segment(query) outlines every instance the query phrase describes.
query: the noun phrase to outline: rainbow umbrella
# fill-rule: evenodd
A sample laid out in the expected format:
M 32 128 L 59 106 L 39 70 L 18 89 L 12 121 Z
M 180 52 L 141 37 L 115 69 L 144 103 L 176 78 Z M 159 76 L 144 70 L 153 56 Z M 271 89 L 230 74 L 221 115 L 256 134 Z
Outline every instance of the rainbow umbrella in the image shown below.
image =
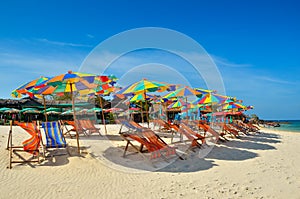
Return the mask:
M 14 90 L 11 95 L 18 98 L 22 97 L 23 95 L 27 95 L 31 97 L 32 99 L 35 95 L 35 97 L 40 97 L 41 95 L 43 100 L 44 106 L 45 111 L 46 109 L 46 103 L 45 98 L 44 96 L 49 94 L 49 90 L 54 90 L 54 87 L 50 86 L 46 86 L 47 82 L 50 78 L 51 77 L 43 77 L 43 76 L 41 77 L 36 79 L 26 83 L 26 84 L 23 85 Z M 35 91 L 39 90 L 41 90 L 40 89 L 44 91 L 46 88 L 48 92 L 41 92 L 39 93 Z M 46 113 L 45 116 L 46 122 L 48 119 Z
M 114 91 L 115 89 L 114 85 L 118 79 L 113 75 L 109 75 L 111 76 L 97 76 L 95 79 L 94 84 L 98 85 L 97 86 L 97 87 L 87 92 L 89 92 L 89 95 L 96 95 L 99 99 L 99 103 L 102 110 L 103 108 L 103 104 L 102 97 L 110 95 L 110 93 Z M 104 113 L 105 112 L 101 111 L 103 126 L 104 124 L 105 134 L 107 134 L 106 122 L 105 120 Z
M 132 84 L 125 89 L 118 93 L 121 94 L 132 94 L 148 92 L 154 92 L 159 91 L 157 92 L 162 92 L 168 89 L 170 85 L 154 81 L 150 81 L 146 79 L 143 79 L 139 81 Z
M 123 89 L 117 94 L 137 94 L 141 93 L 145 95 L 144 96 L 146 96 L 146 92 L 161 92 L 165 91 L 170 88 L 170 85 L 165 83 L 161 83 L 156 81 L 150 81 L 146 79 L 143 79 L 139 81 L 132 84 L 124 89 Z M 142 116 L 142 123 L 143 121 L 143 115 Z M 147 100 L 146 102 L 146 107 L 147 105 Z M 148 115 L 147 113 L 147 117 L 148 119 Z M 147 97 L 143 97 L 145 98 Z M 142 112 L 143 113 L 143 109 Z M 149 119 L 148 120 L 149 122 Z
M 186 106 L 185 110 L 186 112 L 188 108 L 187 105 L 188 105 L 187 98 L 189 96 L 195 96 L 202 95 L 202 93 L 195 90 L 189 87 L 185 86 L 186 87 L 180 88 L 162 97 L 164 99 L 170 99 L 176 97 L 185 97 L 185 106 Z
M 52 78 L 47 81 L 47 85 L 51 86 L 56 87 L 54 91 L 53 90 L 53 94 L 62 93 L 70 93 L 72 101 L 72 105 L 73 115 L 74 121 L 76 121 L 76 114 L 74 98 L 74 92 L 80 92 L 78 91 L 88 90 L 88 91 L 94 88 L 98 85 L 94 84 L 94 83 L 97 76 L 93 74 L 83 73 L 69 71 L 65 74 L 61 74 Z M 79 136 L 79 135 L 76 129 L 76 136 L 78 149 L 78 153 L 80 153 Z
M 138 102 L 148 100 L 155 98 L 155 96 L 147 94 L 146 93 L 146 98 L 145 100 L 145 95 L 140 93 L 135 95 L 130 99 L 130 102 Z
M 180 88 L 162 97 L 162 98 L 166 99 L 170 99 L 176 97 L 185 97 L 189 96 L 194 95 L 194 96 L 202 94 L 201 92 L 196 91 L 189 87 L 182 87 L 184 88 Z
M 167 108 L 169 109 L 180 108 L 186 105 L 186 103 L 181 100 L 178 100 L 170 104 Z
M 210 94 L 207 94 L 203 97 L 199 99 L 198 99 L 196 103 L 199 104 L 220 104 L 226 101 L 229 97 L 227 96 L 225 96 L 213 93 L 208 93 Z
M 231 102 L 233 103 L 228 103 L 223 105 L 222 108 L 224 110 L 241 109 L 246 110 L 247 108 L 247 107 L 243 105 L 238 103 L 235 103 Z
M 43 76 L 41 77 L 26 83 L 12 91 L 11 95 L 13 96 L 11 97 L 19 98 L 23 96 L 21 95 L 27 95 L 31 97 L 33 97 L 33 95 L 31 91 L 30 90 L 34 88 L 34 87 L 39 88 L 43 87 L 50 78 L 48 77 L 43 77 Z

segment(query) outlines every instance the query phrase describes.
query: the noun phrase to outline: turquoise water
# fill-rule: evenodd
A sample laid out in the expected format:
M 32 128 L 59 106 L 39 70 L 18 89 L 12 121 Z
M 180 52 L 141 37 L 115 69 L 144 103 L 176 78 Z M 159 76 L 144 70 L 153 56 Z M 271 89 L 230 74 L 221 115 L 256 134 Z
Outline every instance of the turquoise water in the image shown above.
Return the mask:
M 300 134 L 300 120 L 284 120 L 284 122 L 288 122 L 290 124 L 281 124 L 283 123 L 279 124 L 281 125 L 280 127 L 276 127 L 275 129 L 287 131 L 299 132 Z M 283 121 L 278 121 L 281 122 L 282 122 Z

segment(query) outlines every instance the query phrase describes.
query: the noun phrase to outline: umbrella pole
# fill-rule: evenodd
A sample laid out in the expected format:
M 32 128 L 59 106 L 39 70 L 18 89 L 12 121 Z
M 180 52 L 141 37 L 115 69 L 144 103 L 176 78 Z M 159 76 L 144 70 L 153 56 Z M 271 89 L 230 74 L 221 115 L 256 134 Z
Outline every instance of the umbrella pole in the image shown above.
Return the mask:
M 70 83 L 70 88 L 71 86 L 70 90 L 72 102 L 73 116 L 75 124 L 76 126 L 76 116 L 75 105 L 73 93 L 72 87 L 72 83 Z M 78 128 L 75 128 L 76 133 L 77 145 L 78 150 L 78 154 L 80 154 L 80 146 L 79 141 Z
M 101 112 L 102 114 L 102 121 L 104 126 L 105 132 L 106 135 L 107 133 L 106 123 L 104 115 L 103 106 L 102 97 L 98 97 L 101 99 L 99 99 L 100 103 L 100 106 L 102 110 Z
M 140 101 L 141 109 L 141 111 L 142 123 L 144 123 L 143 112 L 143 108 L 142 101 Z
M 46 96 L 42 95 L 44 107 L 44 113 L 46 122 L 48 122 L 48 117 L 46 111 L 46 104 L 45 97 Z
M 149 127 L 149 118 L 148 109 L 148 105 L 146 96 L 146 92 L 144 89 L 144 97 L 145 101 L 146 105 L 145 103 L 146 109 L 146 114 L 148 129 Z

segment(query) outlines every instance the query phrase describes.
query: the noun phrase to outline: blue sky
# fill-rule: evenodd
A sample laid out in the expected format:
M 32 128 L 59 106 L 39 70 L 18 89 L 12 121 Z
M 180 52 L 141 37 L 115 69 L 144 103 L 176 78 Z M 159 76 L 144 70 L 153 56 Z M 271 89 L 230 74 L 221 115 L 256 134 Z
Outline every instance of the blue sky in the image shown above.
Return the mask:
M 255 109 L 249 113 L 255 113 L 265 119 L 300 119 L 300 58 L 299 54 L 300 38 L 299 1 L 242 1 L 235 0 L 223 1 L 173 1 L 169 0 L 161 1 L 83 1 L 12 1 L 1 2 L 0 11 L 0 23 L 1 27 L 0 36 L 0 87 L 1 91 L 0 98 L 9 98 L 11 90 L 28 81 L 43 75 L 55 75 L 71 70 L 76 71 L 93 48 L 106 39 L 123 31 L 135 28 L 148 27 L 161 27 L 176 30 L 192 38 L 202 45 L 214 60 L 223 78 L 226 94 L 243 99 L 246 105 L 254 105 Z

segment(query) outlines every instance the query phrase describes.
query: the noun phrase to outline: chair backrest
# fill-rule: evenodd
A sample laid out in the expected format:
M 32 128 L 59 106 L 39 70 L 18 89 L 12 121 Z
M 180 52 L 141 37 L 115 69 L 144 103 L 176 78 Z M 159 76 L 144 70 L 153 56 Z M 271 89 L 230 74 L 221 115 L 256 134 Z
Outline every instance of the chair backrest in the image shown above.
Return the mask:
M 32 136 L 28 139 L 22 142 L 24 151 L 28 152 L 32 154 L 37 155 L 41 140 L 41 135 L 40 131 L 35 123 L 27 123 L 15 122 L 15 124 L 19 126 L 25 130 L 25 131 L 31 135 Z
M 55 121 L 53 122 L 44 122 L 43 121 L 42 126 L 45 132 L 46 138 L 46 147 L 49 148 L 65 148 L 67 144 L 66 145 L 66 141 L 63 135 L 62 129 L 59 123 L 60 122 Z

